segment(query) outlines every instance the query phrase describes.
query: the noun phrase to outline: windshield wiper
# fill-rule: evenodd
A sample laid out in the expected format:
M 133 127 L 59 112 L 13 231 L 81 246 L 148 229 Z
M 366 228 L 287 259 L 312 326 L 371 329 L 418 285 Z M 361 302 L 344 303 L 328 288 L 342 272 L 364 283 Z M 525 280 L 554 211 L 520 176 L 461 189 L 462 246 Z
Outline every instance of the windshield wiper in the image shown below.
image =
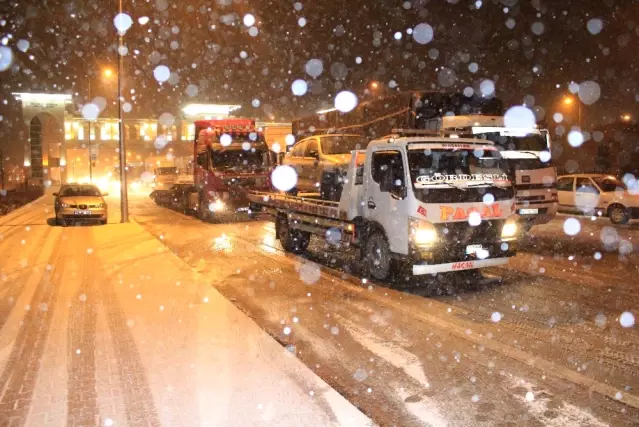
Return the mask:
M 517 151 L 522 153 L 531 154 L 536 156 L 536 158 L 540 158 L 539 157 L 538 153 L 530 151 L 523 151 L 517 150 Z
M 504 185 L 500 185 L 494 182 L 486 182 L 482 183 L 469 184 L 467 187 L 468 188 L 474 188 L 482 186 L 488 186 L 492 187 L 503 188 L 508 187 Z
M 463 187 L 458 186 L 450 182 L 444 181 L 440 181 L 438 182 L 431 182 L 426 184 L 430 185 L 441 184 L 448 185 L 449 187 L 457 189 L 463 191 L 467 191 L 467 189 Z M 423 185 L 424 185 L 424 183 L 420 183 Z

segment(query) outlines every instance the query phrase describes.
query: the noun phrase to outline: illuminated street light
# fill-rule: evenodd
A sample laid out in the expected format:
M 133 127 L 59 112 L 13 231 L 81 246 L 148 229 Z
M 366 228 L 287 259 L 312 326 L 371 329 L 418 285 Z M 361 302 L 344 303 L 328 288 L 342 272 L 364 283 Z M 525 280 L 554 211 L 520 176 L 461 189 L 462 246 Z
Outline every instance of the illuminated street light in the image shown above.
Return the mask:
M 632 120 L 632 116 L 629 114 L 625 114 L 621 116 L 622 121 L 626 122 L 630 122 Z
M 577 106 L 578 120 L 578 124 L 579 128 L 581 128 L 582 118 L 582 111 L 581 104 L 580 102 L 576 102 L 575 98 L 570 96 L 565 96 L 562 101 L 563 104 L 568 107 L 572 107 L 575 103 Z
M 109 68 L 106 68 L 103 72 L 104 77 L 109 78 L 113 76 L 113 70 Z
M 379 87 L 379 83 L 375 81 L 373 81 L 370 85 L 371 89 L 374 90 L 378 89 Z

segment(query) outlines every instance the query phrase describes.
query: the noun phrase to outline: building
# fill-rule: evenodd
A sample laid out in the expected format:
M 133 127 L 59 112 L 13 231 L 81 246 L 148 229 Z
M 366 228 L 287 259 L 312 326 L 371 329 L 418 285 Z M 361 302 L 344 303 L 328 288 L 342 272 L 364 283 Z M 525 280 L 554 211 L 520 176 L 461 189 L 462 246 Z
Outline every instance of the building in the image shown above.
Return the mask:
M 119 168 L 119 123 L 117 117 L 100 117 L 89 120 L 73 109 L 72 95 L 39 93 L 14 93 L 15 98 L 21 102 L 23 118 L 29 137 L 24 146 L 24 174 L 29 185 L 42 186 L 46 183 L 77 182 L 89 182 L 116 176 Z M 205 104 L 189 104 L 183 108 L 181 116 L 162 115 L 158 118 L 129 118 L 125 116 L 123 120 L 123 133 L 126 148 L 127 167 L 133 178 L 145 168 L 145 159 L 152 157 L 172 158 L 191 155 L 195 129 L 193 122 L 199 119 L 226 118 L 241 106 L 235 105 Z

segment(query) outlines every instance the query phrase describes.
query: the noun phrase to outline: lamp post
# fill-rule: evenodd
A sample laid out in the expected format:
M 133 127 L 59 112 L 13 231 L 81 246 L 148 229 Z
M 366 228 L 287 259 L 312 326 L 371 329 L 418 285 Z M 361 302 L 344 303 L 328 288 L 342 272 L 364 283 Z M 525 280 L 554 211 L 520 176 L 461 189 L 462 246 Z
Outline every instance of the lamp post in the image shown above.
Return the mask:
M 117 75 L 118 79 L 118 99 L 117 104 L 118 112 L 119 134 L 119 148 L 120 174 L 121 216 L 121 223 L 128 223 L 128 194 L 126 168 L 126 155 L 122 117 L 122 108 L 121 104 L 122 96 L 122 83 L 123 61 L 123 56 L 121 53 L 123 45 L 123 34 L 118 31 L 118 48 L 116 53 L 118 56 L 118 71 Z M 119 0 L 119 14 L 122 14 L 122 0 Z

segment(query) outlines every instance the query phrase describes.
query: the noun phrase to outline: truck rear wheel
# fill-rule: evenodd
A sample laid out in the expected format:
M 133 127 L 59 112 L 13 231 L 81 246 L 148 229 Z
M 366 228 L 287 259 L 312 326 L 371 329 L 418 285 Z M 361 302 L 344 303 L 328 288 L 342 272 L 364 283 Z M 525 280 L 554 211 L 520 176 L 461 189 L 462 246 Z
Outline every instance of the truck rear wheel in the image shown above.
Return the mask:
M 369 275 L 375 279 L 380 280 L 385 280 L 390 275 L 392 258 L 390 248 L 386 237 L 380 231 L 373 231 L 366 239 L 365 243 L 362 249 L 364 251 L 363 256 L 363 266 L 365 275 Z
M 287 218 L 280 216 L 277 220 L 277 235 L 284 250 L 288 252 L 299 253 L 303 253 L 307 248 L 310 242 L 310 233 L 290 228 L 288 222 Z

